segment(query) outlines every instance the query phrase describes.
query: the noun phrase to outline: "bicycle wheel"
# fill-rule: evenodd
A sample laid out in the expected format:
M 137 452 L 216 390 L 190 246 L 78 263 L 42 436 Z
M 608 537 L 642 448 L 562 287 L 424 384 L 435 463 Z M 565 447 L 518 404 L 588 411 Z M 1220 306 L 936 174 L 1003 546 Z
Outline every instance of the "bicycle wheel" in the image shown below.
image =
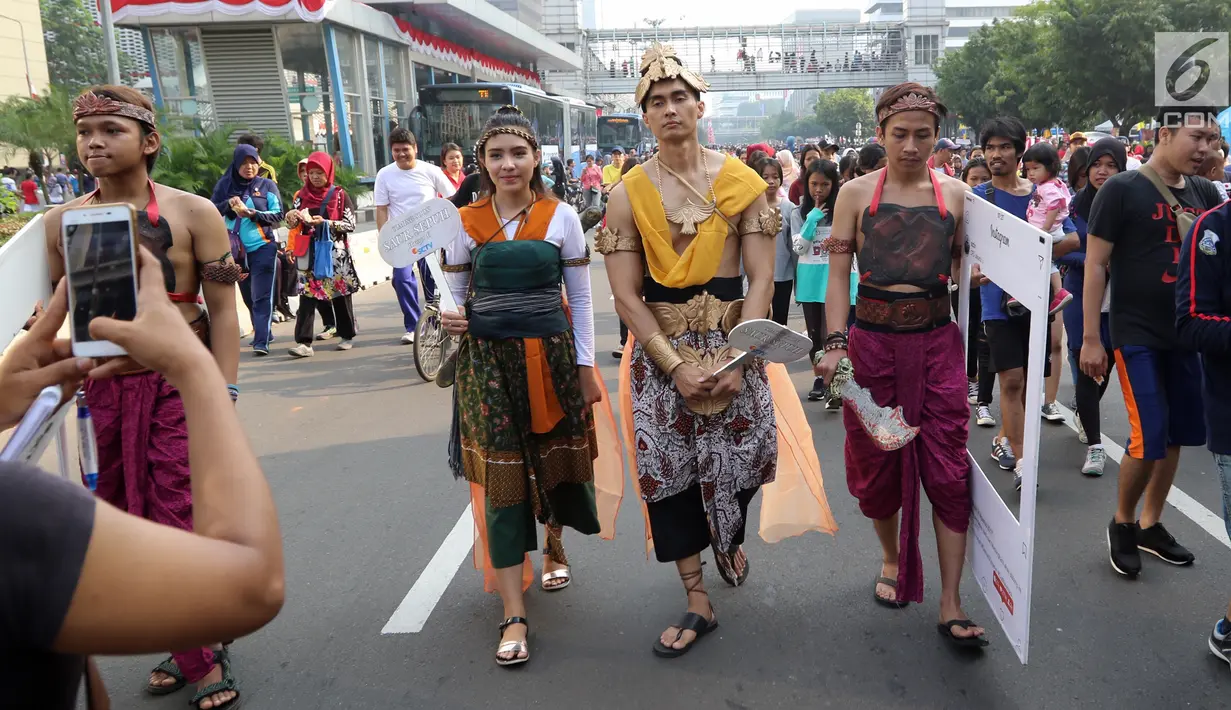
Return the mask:
M 427 308 L 415 328 L 415 341 L 413 347 L 414 364 L 418 373 L 423 380 L 429 382 L 434 381 L 443 361 L 443 351 L 442 344 L 447 335 L 444 330 L 438 310 L 432 308 Z

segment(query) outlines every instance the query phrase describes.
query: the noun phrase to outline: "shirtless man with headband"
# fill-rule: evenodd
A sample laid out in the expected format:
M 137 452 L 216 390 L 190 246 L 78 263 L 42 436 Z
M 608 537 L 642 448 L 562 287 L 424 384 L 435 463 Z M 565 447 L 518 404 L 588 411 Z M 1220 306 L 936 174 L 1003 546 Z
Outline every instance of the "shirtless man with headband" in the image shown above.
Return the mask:
M 219 212 L 208 199 L 156 184 L 149 177 L 162 144 L 151 103 L 144 95 L 128 87 L 106 85 L 88 89 L 73 102 L 78 157 L 98 180 L 97 190 L 47 213 L 45 231 L 50 277 L 54 284 L 65 275 L 60 233 L 63 208 L 96 203 L 128 203 L 138 210 L 139 239 L 161 262 L 167 293 L 198 336 L 210 347 L 235 401 L 238 395 L 239 326 L 234 292 L 242 271 L 232 257 L 229 237 Z M 87 381 L 86 398 L 96 430 L 98 450 L 97 495 L 118 508 L 161 524 L 192 531 L 192 508 L 186 418 L 179 392 L 157 373 L 142 369 L 125 357 L 103 366 L 126 374 L 114 378 Z M 174 692 L 188 683 L 196 683 L 198 691 L 191 704 L 204 710 L 230 707 L 239 697 L 225 651 L 200 648 L 175 653 L 152 672 L 146 690 L 158 695 Z

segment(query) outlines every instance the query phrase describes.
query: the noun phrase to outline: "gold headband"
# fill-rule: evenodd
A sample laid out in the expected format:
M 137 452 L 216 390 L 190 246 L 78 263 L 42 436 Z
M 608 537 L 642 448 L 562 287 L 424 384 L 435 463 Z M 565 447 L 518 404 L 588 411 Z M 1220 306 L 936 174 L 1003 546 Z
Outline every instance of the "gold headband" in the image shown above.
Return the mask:
M 126 117 L 142 123 L 152 129 L 156 129 L 156 122 L 153 112 L 140 106 L 125 102 L 118 101 L 92 92 L 86 92 L 77 97 L 73 104 L 73 117 L 75 122 L 86 116 L 99 115 L 116 115 Z
M 538 150 L 539 146 L 537 139 L 532 133 L 520 127 L 514 126 L 498 126 L 488 130 L 480 137 L 475 146 L 475 158 L 480 160 L 483 156 L 483 149 L 487 141 L 493 136 L 502 134 L 513 135 L 521 138 L 525 140 L 531 145 L 533 149 Z
M 635 99 L 638 104 L 642 104 L 652 84 L 659 81 L 678 78 L 699 93 L 703 93 L 709 90 L 709 85 L 701 75 L 684 67 L 671 46 L 654 42 L 643 55 L 640 67 L 641 78 L 636 88 Z
M 923 95 L 914 92 L 903 95 L 889 106 L 880 110 L 877 115 L 877 125 L 883 125 L 886 120 L 896 114 L 908 111 L 926 111 L 940 119 L 944 118 L 937 102 Z

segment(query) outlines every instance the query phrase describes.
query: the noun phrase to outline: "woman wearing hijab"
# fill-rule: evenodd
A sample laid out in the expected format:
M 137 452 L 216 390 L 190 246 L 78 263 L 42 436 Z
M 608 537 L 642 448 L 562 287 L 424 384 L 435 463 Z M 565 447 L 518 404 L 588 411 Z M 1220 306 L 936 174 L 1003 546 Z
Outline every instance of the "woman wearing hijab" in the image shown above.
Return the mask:
M 773 155 L 782 166 L 782 188 L 779 188 L 784 191 L 783 198 L 788 197 L 785 193 L 789 188 L 799 176 L 799 167 L 795 162 L 792 152 L 788 149 L 783 149 L 778 151 Z
M 278 250 L 275 231 L 283 216 L 278 187 L 272 180 L 257 175 L 261 163 L 256 147 L 240 143 L 235 149 L 231 165 L 215 186 L 211 199 L 223 216 L 231 237 L 232 253 L 238 263 L 243 264 L 247 275 L 239 284 L 243 300 L 249 311 L 254 333 L 252 344 L 253 352 L 260 357 L 269 354 Z
M 1063 286 L 1075 295 L 1073 301 L 1062 314 L 1070 348 L 1070 363 L 1078 363 L 1083 339 L 1083 306 L 1082 301 L 1088 220 L 1096 192 L 1109 177 L 1127 169 L 1126 147 L 1115 137 L 1102 138 L 1091 146 L 1085 164 L 1086 185 L 1073 198 L 1071 216 L 1081 242 L 1080 248 L 1060 258 L 1058 262 L 1068 267 Z M 1106 456 L 1101 441 L 1099 401 L 1110 383 L 1110 371 L 1100 384 L 1073 366 L 1079 439 L 1089 447 L 1081 471 L 1088 476 L 1102 476 Z M 1111 346 L 1108 309 L 1109 289 L 1103 303 L 1100 324 L 1101 341 L 1107 353 L 1109 368 L 1115 364 Z M 1079 184 L 1078 167 L 1071 160 L 1069 177 L 1072 184 Z
M 351 295 L 361 289 L 349 248 L 349 236 L 355 229 L 354 203 L 344 189 L 334 184 L 334 163 L 324 152 L 313 152 L 308 159 L 308 179 L 296 197 L 293 210 L 287 215 L 287 223 L 293 230 L 290 248 L 298 258 L 300 303 L 296 321 L 295 338 L 297 343 L 288 353 L 295 357 L 308 357 L 314 354 L 312 346 L 315 314 L 322 302 L 331 303 L 336 323 L 336 333 L 340 340 L 337 350 L 350 350 L 356 329 Z

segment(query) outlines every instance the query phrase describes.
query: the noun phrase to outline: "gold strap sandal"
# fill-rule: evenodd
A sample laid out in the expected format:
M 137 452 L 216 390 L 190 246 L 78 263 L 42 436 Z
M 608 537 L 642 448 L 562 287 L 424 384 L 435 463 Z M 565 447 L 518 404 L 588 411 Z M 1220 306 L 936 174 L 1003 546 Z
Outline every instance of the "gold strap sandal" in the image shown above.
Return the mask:
M 498 647 L 496 661 L 498 666 L 512 666 L 526 663 L 529 659 L 528 644 L 526 640 L 502 642 Z M 528 633 L 528 622 L 526 618 L 518 616 L 513 616 L 504 620 L 499 626 L 501 637 L 508 626 L 515 624 L 525 625 Z M 513 654 L 511 658 L 501 658 L 501 655 Z

